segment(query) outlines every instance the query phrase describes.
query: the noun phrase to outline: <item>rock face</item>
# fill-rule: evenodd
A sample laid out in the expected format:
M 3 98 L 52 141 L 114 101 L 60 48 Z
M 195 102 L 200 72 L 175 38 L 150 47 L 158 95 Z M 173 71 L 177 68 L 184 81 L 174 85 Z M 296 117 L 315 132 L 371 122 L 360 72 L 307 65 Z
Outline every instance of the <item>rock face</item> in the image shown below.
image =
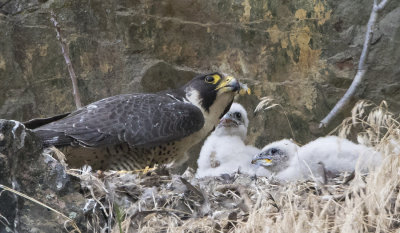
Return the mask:
M 24 125 L 16 121 L 12 121 L 0 120 L 0 184 L 9 187 L 37 200 L 45 203 L 51 207 L 57 209 L 76 221 L 83 221 L 84 218 L 82 210 L 86 201 L 83 196 L 79 192 L 79 181 L 67 175 L 63 166 L 53 158 L 47 155 L 42 154 L 42 148 L 40 140 L 30 131 L 25 129 Z M 42 206 L 39 205 L 6 190 L 0 189 L 1 194 L 0 199 L 0 215 L 9 222 L 2 221 L 0 225 L 0 232 L 64 232 L 63 225 L 66 219 Z
M 272 0 L 266 1 L 240 0 L 210 1 L 194 0 L 140 1 L 108 0 L 94 1 L 32 0 L 15 0 L 0 6 L 0 114 L 2 118 L 22 120 L 71 111 L 74 107 L 71 84 L 66 66 L 52 25 L 49 19 L 51 9 L 56 14 L 69 49 L 72 62 L 78 77 L 79 87 L 84 104 L 109 96 L 124 93 L 148 91 L 156 91 L 181 85 L 195 73 L 219 70 L 233 75 L 250 86 L 255 94 L 237 99 L 251 113 L 261 96 L 273 96 L 286 112 L 293 129 L 295 139 L 301 143 L 330 131 L 349 111 L 340 114 L 326 131 L 317 130 L 318 122 L 325 116 L 347 89 L 355 74 L 366 28 L 373 1 L 323 0 Z M 400 48 L 398 44 L 400 37 L 400 6 L 398 1 L 390 1 L 378 20 L 367 64 L 369 68 L 365 81 L 357 93 L 356 99 L 363 98 L 372 100 L 377 103 L 384 99 L 388 101 L 392 111 L 396 113 L 400 112 Z M 282 109 L 275 108 L 255 116 L 250 113 L 249 141 L 259 147 L 282 137 L 293 137 Z

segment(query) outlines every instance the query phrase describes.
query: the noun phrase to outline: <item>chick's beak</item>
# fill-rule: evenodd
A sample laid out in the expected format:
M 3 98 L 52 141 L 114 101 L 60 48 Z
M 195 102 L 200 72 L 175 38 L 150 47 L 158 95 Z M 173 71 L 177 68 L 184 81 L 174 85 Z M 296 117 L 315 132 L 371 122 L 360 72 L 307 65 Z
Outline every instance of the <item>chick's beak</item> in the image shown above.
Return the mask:
M 254 159 L 250 162 L 253 164 L 261 165 L 264 166 L 268 166 L 272 164 L 272 160 L 270 159 Z
M 226 115 L 222 118 L 221 117 L 220 123 L 219 121 L 218 127 L 238 127 L 240 123 L 241 122 L 239 122 L 235 119 L 232 118 Z
M 263 166 L 270 166 L 272 164 L 272 160 L 271 156 L 263 154 L 264 153 L 262 153 L 258 154 L 256 157 L 255 156 L 251 162 L 253 164 L 255 164 Z

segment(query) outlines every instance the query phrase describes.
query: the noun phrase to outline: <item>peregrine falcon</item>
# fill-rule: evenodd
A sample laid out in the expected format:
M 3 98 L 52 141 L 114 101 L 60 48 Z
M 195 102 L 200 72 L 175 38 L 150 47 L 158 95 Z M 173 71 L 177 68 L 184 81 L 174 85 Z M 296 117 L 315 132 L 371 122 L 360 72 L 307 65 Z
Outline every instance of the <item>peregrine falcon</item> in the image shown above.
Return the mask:
M 264 173 L 267 173 L 264 168 L 257 169 L 259 168 L 251 163 L 252 156 L 260 151 L 259 149 L 245 144 L 245 140 L 247 135 L 247 129 L 249 122 L 246 111 L 243 106 L 237 103 L 233 103 L 228 113 L 224 115 L 216 129 L 207 139 L 202 147 L 197 163 L 198 167 L 196 174 L 196 177 L 215 176 L 237 172 L 239 170 L 244 173 L 248 174 L 267 175 Z M 258 169 L 262 174 L 258 173 Z
M 79 167 L 85 164 L 89 164 L 95 169 L 129 170 L 140 169 L 157 164 L 170 164 L 184 159 L 186 151 L 207 136 L 215 127 L 218 123 L 220 118 L 228 111 L 233 101 L 235 94 L 239 92 L 241 87 L 239 82 L 235 78 L 218 73 L 212 73 L 204 75 L 197 76 L 185 85 L 177 89 L 155 93 L 125 94 L 109 97 L 90 104 L 67 115 L 48 119 L 56 119 L 56 121 L 42 125 L 44 121 L 36 125 L 34 132 L 42 139 L 45 146 L 53 145 L 59 148 L 66 154 L 67 162 L 71 167 Z M 29 125 L 35 125 L 35 121 L 31 121 Z
M 367 171 L 371 166 L 380 164 L 382 159 L 380 154 L 371 148 L 358 144 L 356 144 L 346 139 L 335 136 L 327 136 L 315 140 L 301 147 L 286 139 L 272 143 L 264 147 L 260 153 L 253 158 L 253 163 L 263 166 L 269 170 L 276 173 L 276 177 L 281 180 L 289 181 L 312 177 L 326 176 L 334 176 L 341 172 L 350 172 L 354 171 L 357 165 L 363 171 Z M 323 168 L 325 174 L 321 174 L 321 164 Z

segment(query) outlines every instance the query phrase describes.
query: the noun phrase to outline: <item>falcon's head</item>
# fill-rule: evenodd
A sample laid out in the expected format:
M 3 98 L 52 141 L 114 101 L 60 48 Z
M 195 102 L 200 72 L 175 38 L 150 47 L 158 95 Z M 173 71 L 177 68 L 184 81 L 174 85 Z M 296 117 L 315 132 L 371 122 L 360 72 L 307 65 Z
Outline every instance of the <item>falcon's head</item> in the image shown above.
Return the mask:
M 287 139 L 284 139 L 279 141 L 274 142 L 264 147 L 260 153 L 254 156 L 252 163 L 258 165 L 262 166 L 273 172 L 277 172 L 281 171 L 289 166 L 290 161 L 296 154 L 299 147 L 292 141 Z
M 233 103 L 230 109 L 221 119 L 215 131 L 215 134 L 219 135 L 223 135 L 238 136 L 242 138 L 242 140 L 245 140 L 247 133 L 247 129 L 249 122 L 247 115 L 247 113 L 243 106 L 237 103 Z
M 218 73 L 210 73 L 212 74 L 201 75 L 196 77 L 184 86 L 182 87 L 184 92 L 185 97 L 192 103 L 198 107 L 204 112 L 210 112 L 216 108 L 220 109 L 222 107 L 224 111 L 224 115 L 227 112 L 233 100 L 234 95 L 239 92 L 240 88 L 240 84 L 235 78 Z

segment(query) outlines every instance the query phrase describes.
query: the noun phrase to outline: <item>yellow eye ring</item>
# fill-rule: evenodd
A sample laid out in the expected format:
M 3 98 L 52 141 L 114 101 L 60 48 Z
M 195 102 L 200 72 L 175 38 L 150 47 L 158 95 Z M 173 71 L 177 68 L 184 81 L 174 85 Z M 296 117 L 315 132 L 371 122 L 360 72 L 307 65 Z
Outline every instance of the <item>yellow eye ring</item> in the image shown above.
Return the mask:
M 221 79 L 221 76 L 217 74 L 213 74 L 215 75 L 207 75 L 204 79 L 205 82 L 210 84 L 214 84 L 218 83 Z

